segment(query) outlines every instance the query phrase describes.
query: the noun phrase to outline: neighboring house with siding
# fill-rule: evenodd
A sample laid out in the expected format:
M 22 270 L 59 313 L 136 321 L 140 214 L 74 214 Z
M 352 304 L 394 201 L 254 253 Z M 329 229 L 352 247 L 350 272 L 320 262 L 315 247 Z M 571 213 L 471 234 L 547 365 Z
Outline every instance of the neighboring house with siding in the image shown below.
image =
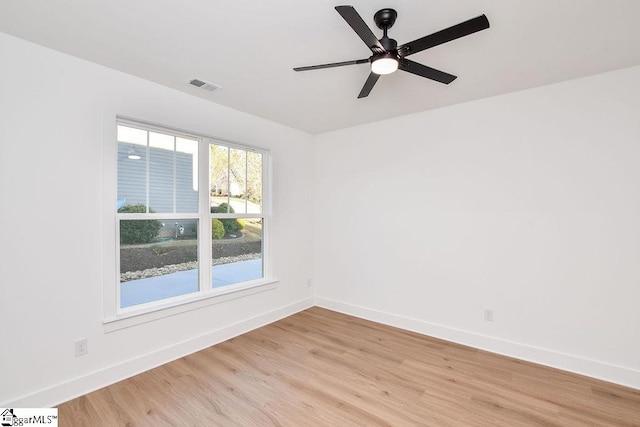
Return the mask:
M 198 213 L 197 172 L 197 160 L 192 153 L 183 152 L 120 142 L 118 146 L 118 200 L 125 200 L 125 205 L 143 204 L 147 205 L 157 213 Z M 172 235 L 176 229 L 175 221 L 165 223 L 160 235 Z M 192 229 L 196 220 L 180 221 L 187 230 Z M 167 190 L 173 188 L 173 192 Z

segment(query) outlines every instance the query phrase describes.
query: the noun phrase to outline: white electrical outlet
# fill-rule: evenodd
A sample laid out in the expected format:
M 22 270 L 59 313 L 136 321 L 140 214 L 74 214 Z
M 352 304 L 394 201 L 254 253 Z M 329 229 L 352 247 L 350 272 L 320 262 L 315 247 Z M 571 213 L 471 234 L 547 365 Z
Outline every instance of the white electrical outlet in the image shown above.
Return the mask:
M 312 287 L 312 283 L 311 279 L 308 279 L 307 283 L 307 287 L 310 288 Z
M 485 307 L 484 312 L 484 320 L 487 321 L 492 322 L 493 320 L 494 314 L 492 309 L 486 309 Z
M 88 353 L 88 341 L 87 339 L 84 339 L 77 341 L 74 343 L 75 349 L 75 356 L 78 357 L 84 355 Z

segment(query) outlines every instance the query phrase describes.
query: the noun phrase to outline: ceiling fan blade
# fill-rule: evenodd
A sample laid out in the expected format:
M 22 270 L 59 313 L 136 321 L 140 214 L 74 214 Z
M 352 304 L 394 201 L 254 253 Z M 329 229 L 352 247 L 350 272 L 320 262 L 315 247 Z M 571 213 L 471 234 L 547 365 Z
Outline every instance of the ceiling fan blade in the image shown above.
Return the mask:
M 368 58 L 366 59 L 362 59 L 356 60 L 325 64 L 309 66 L 299 67 L 293 68 L 294 71 L 304 71 L 320 69 L 336 67 L 366 63 L 370 62 Z
M 398 47 L 399 54 L 404 57 L 456 39 L 488 28 L 490 25 L 487 16 L 483 15 L 476 17 L 440 31 L 405 44 Z
M 375 53 L 383 53 L 385 50 L 379 41 L 358 13 L 353 6 L 344 5 L 335 7 L 336 10 L 352 28 L 370 49 Z
M 358 98 L 362 98 L 367 97 L 373 88 L 377 81 L 380 76 L 381 75 L 371 72 L 366 81 L 361 91 L 358 96 Z
M 446 84 L 450 83 L 458 77 L 444 72 L 415 62 L 404 58 L 400 60 L 398 68 L 404 71 L 423 77 Z

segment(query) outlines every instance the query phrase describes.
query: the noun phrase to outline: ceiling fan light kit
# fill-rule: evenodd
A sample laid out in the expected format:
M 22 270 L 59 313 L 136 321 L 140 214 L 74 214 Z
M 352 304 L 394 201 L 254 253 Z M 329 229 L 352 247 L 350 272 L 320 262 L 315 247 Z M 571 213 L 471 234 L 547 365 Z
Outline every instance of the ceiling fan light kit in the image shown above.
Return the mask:
M 387 53 L 372 59 L 371 66 L 371 71 L 379 75 L 383 75 L 390 74 L 394 72 L 398 69 L 398 60 L 396 56 L 391 53 Z
M 377 27 L 383 30 L 383 37 L 378 40 L 353 6 L 335 6 L 336 10 L 370 49 L 372 54 L 369 58 L 326 64 L 293 68 L 296 71 L 304 71 L 367 63 L 371 63 L 371 71 L 358 97 L 362 98 L 368 96 L 380 76 L 393 73 L 398 69 L 445 84 L 449 84 L 458 77 L 418 63 L 405 58 L 408 56 L 467 35 L 489 28 L 489 22 L 486 16 L 482 15 L 408 43 L 398 46 L 396 40 L 389 38 L 387 32 L 395 23 L 398 13 L 393 9 L 387 8 L 379 10 L 373 17 Z

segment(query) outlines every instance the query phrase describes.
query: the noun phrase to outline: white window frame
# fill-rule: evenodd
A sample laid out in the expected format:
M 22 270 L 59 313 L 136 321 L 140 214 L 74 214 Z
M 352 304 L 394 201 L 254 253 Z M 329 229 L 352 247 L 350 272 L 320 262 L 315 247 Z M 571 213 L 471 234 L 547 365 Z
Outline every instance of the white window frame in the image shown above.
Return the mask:
M 112 131 L 105 134 L 105 181 L 104 190 L 110 194 L 105 199 L 109 201 L 110 209 L 107 205 L 104 209 L 114 227 L 104 227 L 114 231 L 112 240 L 106 235 L 105 248 L 113 247 L 115 258 L 105 257 L 107 259 L 115 259 L 113 274 L 104 274 L 104 318 L 103 323 L 105 332 L 109 332 L 200 308 L 276 288 L 277 281 L 273 275 L 270 245 L 271 239 L 271 159 L 269 151 L 204 135 L 200 135 L 125 117 L 117 116 Z M 199 210 L 198 214 L 170 213 L 122 214 L 116 212 L 115 205 L 117 189 L 117 125 L 122 125 L 153 132 L 159 132 L 198 141 L 198 192 Z M 124 308 L 120 308 L 120 249 L 119 222 L 123 219 L 198 219 L 198 247 L 199 291 Z M 213 144 L 262 154 L 262 208 L 260 214 L 237 213 L 223 214 L 211 214 L 210 209 L 210 148 Z M 262 278 L 212 289 L 212 264 L 203 260 L 212 260 L 211 217 L 222 218 L 262 218 L 262 254 L 263 274 Z

